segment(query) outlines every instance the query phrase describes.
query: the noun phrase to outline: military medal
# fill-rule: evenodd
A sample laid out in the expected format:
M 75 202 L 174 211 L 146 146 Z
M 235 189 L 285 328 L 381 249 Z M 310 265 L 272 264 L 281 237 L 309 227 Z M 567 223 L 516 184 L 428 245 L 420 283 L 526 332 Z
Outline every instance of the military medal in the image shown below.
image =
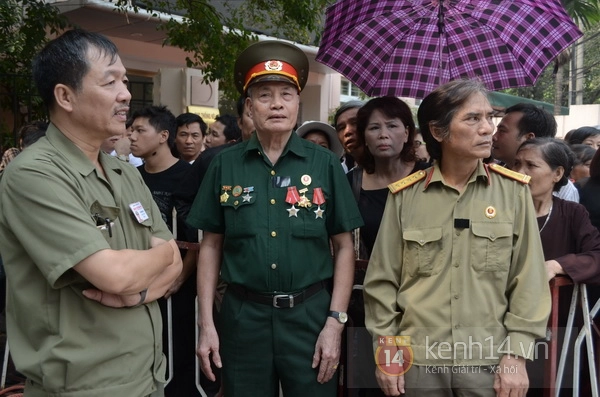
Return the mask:
M 222 186 L 223 194 L 220 195 L 220 202 L 222 203 L 226 203 L 229 197 L 229 193 L 228 195 L 227 191 L 231 190 L 231 186 L 227 185 L 224 185 Z
M 297 217 L 297 214 L 299 210 L 295 207 L 295 205 L 300 199 L 300 197 L 297 188 L 294 186 L 289 186 L 285 201 L 293 206 L 287 210 L 289 214 L 289 217 L 293 217 L 291 216 Z
M 254 191 L 254 187 L 252 186 L 250 187 L 244 187 L 242 192 L 246 193 L 242 196 L 243 202 L 250 202 L 250 201 L 252 197 L 250 194 L 251 193 Z
M 485 210 L 485 216 L 490 219 L 494 218 L 496 215 L 496 209 L 492 206 L 488 206 Z
M 237 185 L 233 188 L 232 193 L 232 195 L 235 197 L 237 197 L 241 195 L 242 193 L 242 187 L 238 185 Z
M 320 207 L 320 205 L 325 203 L 325 200 L 324 195 L 321 188 L 319 187 L 313 189 L 313 203 L 317 205 L 318 207 L 314 212 L 316 216 L 316 218 L 314 219 L 323 218 L 324 209 L 323 211 Z
M 301 183 L 305 186 L 309 186 L 311 184 L 312 180 L 312 178 L 308 175 L 306 174 L 301 177 Z
M 299 193 L 303 195 L 299 198 L 298 205 L 305 208 L 310 207 L 312 204 L 310 200 L 306 197 L 306 193 L 308 190 L 308 188 L 304 188 L 299 190 Z

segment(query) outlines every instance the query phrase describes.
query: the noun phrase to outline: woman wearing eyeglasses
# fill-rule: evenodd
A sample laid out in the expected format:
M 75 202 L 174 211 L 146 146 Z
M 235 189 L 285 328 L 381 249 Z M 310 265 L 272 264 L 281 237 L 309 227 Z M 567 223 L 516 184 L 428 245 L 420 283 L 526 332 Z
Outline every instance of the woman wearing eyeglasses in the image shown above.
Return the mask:
M 423 137 L 418 128 L 416 128 L 413 144 L 415 148 L 416 157 L 418 161 L 425 163 L 431 164 L 430 156 L 427 150 L 426 144 L 424 141 Z

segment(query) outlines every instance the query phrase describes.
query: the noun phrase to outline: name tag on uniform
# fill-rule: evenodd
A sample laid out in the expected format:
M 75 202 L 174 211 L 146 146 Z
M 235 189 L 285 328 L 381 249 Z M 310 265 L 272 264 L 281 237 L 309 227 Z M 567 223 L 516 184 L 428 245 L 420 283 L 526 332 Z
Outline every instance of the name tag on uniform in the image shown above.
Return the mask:
M 129 205 L 138 222 L 141 223 L 148 219 L 149 219 L 149 217 L 140 202 L 136 202 Z

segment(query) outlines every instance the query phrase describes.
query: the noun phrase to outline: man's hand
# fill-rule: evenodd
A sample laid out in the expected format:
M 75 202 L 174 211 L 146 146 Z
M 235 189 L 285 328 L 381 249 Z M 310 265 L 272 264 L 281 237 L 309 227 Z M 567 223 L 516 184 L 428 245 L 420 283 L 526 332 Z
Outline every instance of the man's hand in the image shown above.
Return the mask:
M 210 381 L 215 381 L 216 378 L 212 370 L 210 361 L 211 357 L 214 364 L 217 368 L 222 368 L 222 364 L 219 352 L 219 340 L 218 335 L 214 326 L 200 328 L 198 344 L 196 355 L 201 359 L 201 370 Z
M 176 278 L 167 291 L 164 297 L 168 298 L 179 290 L 183 284 L 193 273 L 196 269 L 196 264 L 197 252 L 195 251 L 188 250 L 183 260 L 183 266 L 181 274 Z
M 139 304 L 141 299 L 141 294 L 124 295 L 120 295 L 109 293 L 96 289 L 87 289 L 82 291 L 84 296 L 89 299 L 94 300 L 105 306 L 116 308 L 130 307 L 135 306 Z
M 405 383 L 403 375 L 394 376 L 385 374 L 377 367 L 375 375 L 376 379 L 380 387 L 386 396 L 399 396 L 405 393 Z
M 325 325 L 318 337 L 315 347 L 312 364 L 312 368 L 319 368 L 317 379 L 318 382 L 323 384 L 331 380 L 338 367 L 341 353 L 341 342 L 344 325 L 332 318 L 328 317 Z
M 495 376 L 494 387 L 497 397 L 523 397 L 526 395 L 529 385 L 529 381 L 526 368 L 525 358 L 506 355 L 502 357 L 502 358 Z

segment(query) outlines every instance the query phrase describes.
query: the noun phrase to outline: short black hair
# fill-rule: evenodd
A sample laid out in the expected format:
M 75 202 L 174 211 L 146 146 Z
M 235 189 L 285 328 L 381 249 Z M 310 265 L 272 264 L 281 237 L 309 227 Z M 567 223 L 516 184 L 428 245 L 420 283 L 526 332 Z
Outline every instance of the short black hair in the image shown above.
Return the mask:
M 20 144 L 22 148 L 25 148 L 36 142 L 40 138 L 46 135 L 46 131 L 48 127 L 48 123 L 44 121 L 33 121 L 26 124 L 19 129 L 19 134 Z
M 199 123 L 200 128 L 202 133 L 202 135 L 206 135 L 208 127 L 202 118 L 198 115 L 194 113 L 187 112 L 179 115 L 176 119 L 176 124 L 177 128 L 188 125 L 194 123 Z
M 579 165 L 584 164 L 591 161 L 596 153 L 596 149 L 591 146 L 584 144 L 572 144 L 574 145 L 569 145 L 571 149 L 575 155 L 575 165 Z
M 131 117 L 132 123 L 138 118 L 147 118 L 150 125 L 158 132 L 165 130 L 169 133 L 167 142 L 170 148 L 173 150 L 177 128 L 176 118 L 172 112 L 165 106 L 159 105 L 161 106 L 151 106 L 143 108 L 134 112 Z
M 38 92 L 48 110 L 52 110 L 55 104 L 54 89 L 58 84 L 67 85 L 76 91 L 80 91 L 83 78 L 90 70 L 90 61 L 88 57 L 88 49 L 93 47 L 99 50 L 100 55 L 110 58 L 112 66 L 118 59 L 118 51 L 116 45 L 106 37 L 100 34 L 78 29 L 73 29 L 50 41 L 45 46 L 34 58 L 32 62 L 32 73 Z
M 241 139 L 242 134 L 237 122 L 237 118 L 232 115 L 227 114 L 221 115 L 216 117 L 215 120 L 220 122 L 225 126 L 224 133 L 227 142 L 232 141 L 237 141 Z
M 544 109 L 535 105 L 527 103 L 519 103 L 509 107 L 505 110 L 505 114 L 508 114 L 512 112 L 520 112 L 524 115 L 519 121 L 518 125 L 519 133 L 519 137 L 531 132 L 538 138 L 545 137 L 555 137 L 557 132 L 557 124 L 553 115 Z
M 565 137 L 565 141 L 571 145 L 576 144 L 582 144 L 584 140 L 592 136 L 600 135 L 600 130 L 594 127 L 588 126 L 583 126 L 585 127 L 580 127 L 574 130 L 569 131 Z

